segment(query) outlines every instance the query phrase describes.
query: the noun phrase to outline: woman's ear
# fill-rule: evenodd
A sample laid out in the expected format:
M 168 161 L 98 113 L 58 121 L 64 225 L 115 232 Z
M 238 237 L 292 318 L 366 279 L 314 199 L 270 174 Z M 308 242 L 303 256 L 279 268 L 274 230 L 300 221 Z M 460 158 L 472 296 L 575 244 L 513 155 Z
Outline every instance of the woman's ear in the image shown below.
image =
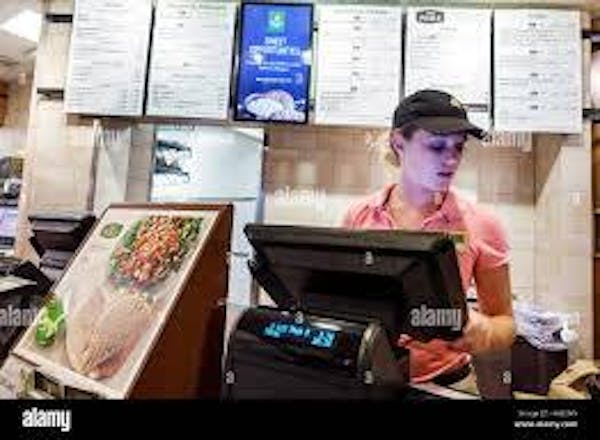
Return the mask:
M 399 131 L 393 130 L 390 133 L 389 142 L 390 146 L 398 158 L 401 154 L 403 150 L 403 145 L 404 139 L 402 135 Z

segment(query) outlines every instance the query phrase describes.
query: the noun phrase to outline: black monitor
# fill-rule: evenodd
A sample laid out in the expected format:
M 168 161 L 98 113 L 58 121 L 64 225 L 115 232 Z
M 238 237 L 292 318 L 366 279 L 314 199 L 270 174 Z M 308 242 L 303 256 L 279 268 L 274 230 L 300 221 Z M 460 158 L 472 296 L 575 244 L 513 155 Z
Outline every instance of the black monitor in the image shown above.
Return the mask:
M 248 224 L 244 230 L 255 251 L 254 259 L 249 264 L 253 276 L 280 308 L 303 311 L 330 317 L 361 322 L 378 321 L 389 333 L 391 338 L 406 333 L 424 342 L 435 338 L 451 340 L 460 336 L 467 319 L 466 304 L 456 257 L 455 242 L 449 235 L 437 233 L 373 230 L 354 230 L 331 228 Z

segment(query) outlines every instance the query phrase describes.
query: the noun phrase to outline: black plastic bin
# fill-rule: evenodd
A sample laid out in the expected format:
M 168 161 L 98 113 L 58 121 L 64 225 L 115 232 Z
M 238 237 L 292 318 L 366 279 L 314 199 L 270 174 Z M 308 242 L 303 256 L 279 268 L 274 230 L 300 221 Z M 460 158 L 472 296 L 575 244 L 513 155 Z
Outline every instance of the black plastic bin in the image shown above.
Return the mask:
M 511 367 L 512 371 L 512 391 L 516 391 L 544 395 L 548 393 L 549 387 L 552 380 L 566 369 L 568 365 L 568 350 L 553 351 L 541 350 L 530 344 L 525 338 L 518 336 L 513 346 L 512 351 Z

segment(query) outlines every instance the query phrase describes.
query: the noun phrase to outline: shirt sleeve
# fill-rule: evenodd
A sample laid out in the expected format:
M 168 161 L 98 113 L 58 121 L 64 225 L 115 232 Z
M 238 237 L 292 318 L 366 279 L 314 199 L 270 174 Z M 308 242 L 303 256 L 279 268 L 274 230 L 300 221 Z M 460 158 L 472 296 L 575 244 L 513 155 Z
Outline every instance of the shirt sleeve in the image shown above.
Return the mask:
M 345 213 L 342 219 L 341 226 L 341 227 L 350 229 L 353 228 L 354 222 L 355 213 L 352 211 L 354 211 L 351 206 Z
M 501 222 L 496 216 L 488 213 L 482 213 L 481 218 L 478 241 L 479 249 L 479 253 L 475 266 L 476 271 L 497 268 L 506 264 L 510 261 L 510 249 L 506 232 Z
M 342 219 L 342 227 L 350 229 L 356 229 L 361 227 L 361 220 L 364 216 L 364 212 L 366 208 L 366 203 L 361 200 L 350 205 Z

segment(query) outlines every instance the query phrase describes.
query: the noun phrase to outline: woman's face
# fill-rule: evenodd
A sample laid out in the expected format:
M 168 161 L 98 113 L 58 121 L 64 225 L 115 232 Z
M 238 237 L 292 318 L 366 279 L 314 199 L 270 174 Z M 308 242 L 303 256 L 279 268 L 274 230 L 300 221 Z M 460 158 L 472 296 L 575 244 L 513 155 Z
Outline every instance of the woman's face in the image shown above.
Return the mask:
M 398 152 L 401 158 L 403 177 L 409 179 L 412 183 L 431 191 L 440 192 L 447 191 L 462 159 L 462 154 L 466 138 L 464 133 L 444 135 L 436 135 L 419 128 L 409 139 L 404 138 L 399 131 L 394 131 L 392 135 L 392 142 L 394 147 Z

